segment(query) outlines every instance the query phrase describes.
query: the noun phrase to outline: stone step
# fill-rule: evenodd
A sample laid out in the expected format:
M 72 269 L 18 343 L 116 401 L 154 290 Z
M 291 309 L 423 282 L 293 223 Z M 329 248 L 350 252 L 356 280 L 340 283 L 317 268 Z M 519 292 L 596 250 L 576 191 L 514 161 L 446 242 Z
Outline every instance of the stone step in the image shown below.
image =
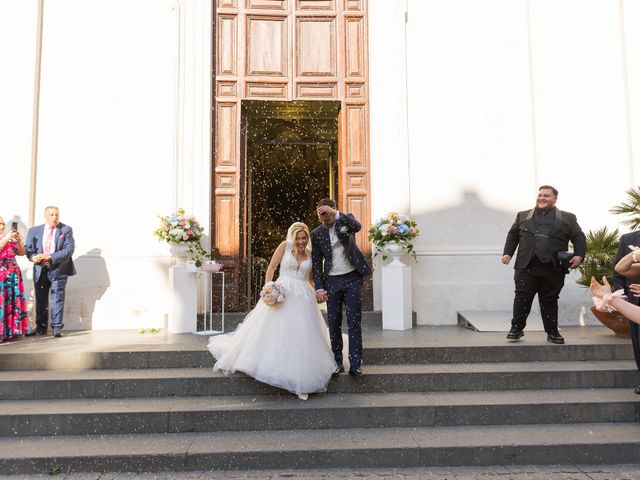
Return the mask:
M 632 360 L 614 361 L 512 362 L 455 364 L 377 365 L 365 366 L 365 377 L 356 381 L 345 374 L 331 381 L 328 387 L 328 393 L 366 393 L 456 391 L 472 390 L 476 391 L 565 388 L 628 388 L 640 385 L 640 373 Z M 283 391 L 258 382 L 240 373 L 227 377 L 209 368 L 193 368 L 174 369 L 70 370 L 0 371 L 0 400 L 64 399 L 69 398 L 107 398 L 276 394 Z
M 363 311 L 361 321 L 362 325 L 366 328 L 382 328 L 383 323 L 381 311 Z M 249 312 L 226 312 L 224 320 L 224 332 L 234 331 L 238 326 L 246 317 Z M 211 323 L 207 326 L 215 330 L 222 330 L 222 319 L 220 313 L 214 313 Z M 417 327 L 417 316 L 416 312 L 412 312 L 412 326 Z M 202 315 L 199 315 L 199 330 L 204 328 Z M 343 331 L 347 333 L 346 320 L 343 326 Z M 326 311 L 321 311 L 326 321 L 327 316 Z
M 427 427 L 475 425 L 556 424 L 575 423 L 640 422 L 640 410 L 637 395 L 630 389 L 566 389 L 562 390 L 472 392 L 312 395 L 308 401 L 302 401 L 292 394 L 277 396 L 234 396 L 139 399 L 102 399 L 7 401 L 0 403 L 0 436 L 28 436 L 138 434 L 258 430 L 350 429 L 371 428 Z
M 634 358 L 630 342 L 598 344 L 568 344 L 564 345 L 512 343 L 500 345 L 450 346 L 406 346 L 382 345 L 378 342 L 372 342 L 368 346 L 365 339 L 364 358 L 367 365 L 457 363 L 554 361 L 630 360 Z M 58 349 L 40 352 L 31 350 L 22 352 L 6 351 L 0 352 L 0 371 L 75 369 L 129 369 L 152 368 L 187 368 L 212 367 L 215 361 L 203 345 L 187 345 L 171 350 L 171 345 L 162 347 L 141 345 L 134 349 L 131 345 L 112 350 L 90 351 L 78 351 L 62 339 Z
M 415 428 L 261 431 L 136 435 L 0 438 L 0 473 L 42 474 L 53 469 L 63 472 L 110 472 L 117 471 L 142 472 L 222 470 L 307 469 L 383 467 L 388 468 L 417 467 L 511 465 L 543 465 L 616 464 L 637 462 L 640 449 L 640 424 L 601 423 L 591 424 L 442 427 L 421 427 Z

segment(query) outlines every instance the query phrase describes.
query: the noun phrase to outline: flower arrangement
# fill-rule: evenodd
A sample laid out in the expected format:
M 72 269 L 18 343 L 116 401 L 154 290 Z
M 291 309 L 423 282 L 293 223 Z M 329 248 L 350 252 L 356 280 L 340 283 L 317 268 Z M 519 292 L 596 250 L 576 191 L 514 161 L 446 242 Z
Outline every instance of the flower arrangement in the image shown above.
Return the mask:
M 175 244 L 185 244 L 189 252 L 197 267 L 202 266 L 202 259 L 209 256 L 200 243 L 204 229 L 195 218 L 193 215 L 187 215 L 184 209 L 180 208 L 169 216 L 159 216 L 161 223 L 160 227 L 154 231 L 154 235 L 162 241 Z
M 280 284 L 271 280 L 270 282 L 267 282 L 260 293 L 261 300 L 268 306 L 275 306 L 278 304 L 283 302 L 285 298 L 285 291 L 284 287 Z
M 401 245 L 406 253 L 412 255 L 415 260 L 416 256 L 411 241 L 419 236 L 420 231 L 417 227 L 417 223 L 407 216 L 399 214 L 396 212 L 390 212 L 384 217 L 379 219 L 369 227 L 368 238 L 375 245 L 375 257 L 381 252 L 388 243 L 395 242 Z M 383 254 L 383 260 L 387 256 Z

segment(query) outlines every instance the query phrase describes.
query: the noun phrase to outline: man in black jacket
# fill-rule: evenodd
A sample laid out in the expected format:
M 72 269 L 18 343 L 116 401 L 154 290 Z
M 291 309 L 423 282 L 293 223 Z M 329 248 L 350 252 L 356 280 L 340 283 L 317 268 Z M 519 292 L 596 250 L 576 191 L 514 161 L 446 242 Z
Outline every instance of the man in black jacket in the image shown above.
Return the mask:
M 580 265 L 586 253 L 586 238 L 579 225 L 574 214 L 555 208 L 558 192 L 553 186 L 544 185 L 539 188 L 535 209 L 518 212 L 516 219 L 507 235 L 501 263 L 508 265 L 517 247 L 518 251 L 514 267 L 515 293 L 513 308 L 512 328 L 506 337 L 511 340 L 519 340 L 524 334 L 524 330 L 534 297 L 538 293 L 541 314 L 548 341 L 557 344 L 564 344 L 564 338 L 558 333 L 558 297 L 564 285 L 564 278 L 569 268 L 574 269 Z M 573 255 L 565 265 L 558 256 L 558 252 L 566 252 L 570 240 L 574 250 Z
M 630 285 L 635 284 L 640 284 L 640 280 L 625 277 L 614 270 L 613 274 L 614 286 L 614 290 L 624 289 L 628 301 L 636 305 L 640 305 L 640 297 L 635 296 L 630 290 Z M 629 246 L 640 246 L 640 231 L 635 231 L 621 236 L 618 250 L 615 259 L 616 264 L 625 256 L 630 252 Z M 636 364 L 640 370 L 640 329 L 638 324 L 630 321 L 630 332 Z M 634 390 L 636 394 L 640 394 L 640 385 Z

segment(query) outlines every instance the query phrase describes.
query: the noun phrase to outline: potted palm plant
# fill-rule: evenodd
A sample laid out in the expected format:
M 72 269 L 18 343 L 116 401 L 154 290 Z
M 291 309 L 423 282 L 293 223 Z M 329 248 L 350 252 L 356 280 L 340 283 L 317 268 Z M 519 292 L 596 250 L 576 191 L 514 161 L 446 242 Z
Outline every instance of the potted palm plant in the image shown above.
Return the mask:
M 600 280 L 604 275 L 611 285 L 613 283 L 612 275 L 615 264 L 615 258 L 619 244 L 619 233 L 618 229 L 611 231 L 606 227 L 600 229 L 589 231 L 586 236 L 586 255 L 582 263 L 578 268 L 581 276 L 576 282 L 580 285 L 588 288 L 592 277 Z M 598 320 L 614 332 L 615 335 L 624 338 L 630 337 L 628 320 L 623 316 L 617 312 L 606 312 L 600 311 L 592 306 L 591 311 Z
M 599 280 L 605 275 L 610 284 L 614 284 L 612 277 L 615 265 L 615 258 L 619 243 L 619 233 L 618 229 L 610 231 L 605 227 L 601 229 L 589 232 L 586 239 L 587 249 L 586 257 L 579 268 L 582 277 L 576 282 L 582 286 L 588 287 L 592 276 Z M 640 228 L 640 187 L 626 190 L 627 200 L 611 208 L 610 212 L 617 215 L 624 215 L 630 217 L 620 222 L 629 227 L 632 231 Z M 630 338 L 628 319 L 617 312 L 602 312 L 591 306 L 591 311 L 598 320 L 613 331 L 618 336 L 625 338 Z

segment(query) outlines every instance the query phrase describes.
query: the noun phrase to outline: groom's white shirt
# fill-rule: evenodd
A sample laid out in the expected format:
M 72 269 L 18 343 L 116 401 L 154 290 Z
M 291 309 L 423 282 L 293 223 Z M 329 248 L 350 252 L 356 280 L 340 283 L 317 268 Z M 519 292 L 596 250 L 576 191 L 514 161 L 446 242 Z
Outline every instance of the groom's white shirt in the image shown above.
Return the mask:
M 330 276 L 342 275 L 354 271 L 355 267 L 351 264 L 345 254 L 344 247 L 338 238 L 338 236 L 335 228 L 336 224 L 334 223 L 329 229 L 329 234 L 332 251 L 332 267 L 328 274 Z M 336 221 L 339 217 L 339 211 L 336 215 Z

